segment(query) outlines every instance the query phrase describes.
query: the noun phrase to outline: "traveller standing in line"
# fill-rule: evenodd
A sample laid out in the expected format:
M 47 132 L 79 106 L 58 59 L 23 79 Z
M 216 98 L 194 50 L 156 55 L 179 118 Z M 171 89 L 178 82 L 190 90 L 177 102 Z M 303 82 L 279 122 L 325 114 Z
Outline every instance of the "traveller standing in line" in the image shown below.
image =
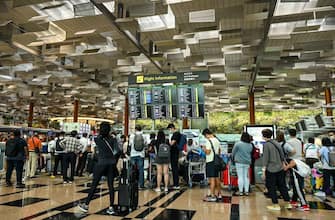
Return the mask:
M 87 133 L 83 133 L 82 137 L 80 139 L 80 144 L 82 145 L 81 156 L 79 156 L 78 161 L 76 173 L 77 176 L 81 177 L 86 166 L 87 157 L 90 146 L 90 141 Z
M 17 181 L 16 184 L 16 188 L 24 188 L 25 186 L 22 182 L 22 176 L 23 172 L 24 160 L 28 158 L 28 153 L 27 144 L 25 140 L 21 138 L 21 134 L 19 130 L 14 130 L 13 135 L 6 141 L 6 145 L 5 152 L 7 164 L 6 177 L 6 185 L 7 187 L 12 186 L 11 178 L 13 169 L 15 166 L 16 172 L 16 177 Z
M 65 152 L 63 156 L 63 171 L 63 176 L 64 184 L 67 183 L 72 183 L 74 179 L 74 176 L 76 161 L 77 154 L 82 150 L 82 146 L 79 141 L 76 137 L 77 135 L 77 131 L 73 130 L 74 131 L 71 131 L 70 137 L 67 137 L 63 139 L 60 143 L 60 145 L 64 147 L 63 148 Z M 68 177 L 67 172 L 69 165 L 71 165 L 71 168 L 70 177 Z
M 319 148 L 315 143 L 314 144 L 315 140 L 313 137 L 309 137 L 308 139 L 308 143 L 304 145 L 304 151 L 306 164 L 310 166 L 310 168 L 313 168 L 313 164 L 319 161 L 318 153 L 319 149 Z
M 145 189 L 144 182 L 144 165 L 145 151 L 146 143 L 143 135 L 141 126 L 137 125 L 135 127 L 135 133 L 130 136 L 129 141 L 131 149 L 130 152 L 131 164 L 136 165 L 139 171 L 139 189 L 141 190 Z
M 85 203 L 81 203 L 77 206 L 80 210 L 86 213 L 88 212 L 90 202 L 93 198 L 96 189 L 102 176 L 107 176 L 107 180 L 109 191 L 110 201 L 110 205 L 107 210 L 107 214 L 113 215 L 115 212 L 114 207 L 114 179 L 117 172 L 117 168 L 116 165 L 120 155 L 120 150 L 116 139 L 110 135 L 111 125 L 107 122 L 102 122 L 100 126 L 100 132 L 99 136 L 94 139 L 94 143 L 92 143 L 99 153 L 97 155 L 98 158 L 96 166 L 94 167 L 94 171 L 92 184 L 88 195 L 86 199 Z
M 42 146 L 41 140 L 39 138 L 38 133 L 34 133 L 34 134 L 30 139 L 29 137 L 27 145 L 28 143 L 29 158 L 26 162 L 27 164 L 26 169 L 26 177 L 29 178 L 34 178 L 36 173 L 37 168 L 37 164 L 38 158 L 39 157 Z
M 232 153 L 232 158 L 233 158 L 236 165 L 236 169 L 238 178 L 239 191 L 239 195 L 242 196 L 244 191 L 244 195 L 248 196 L 249 194 L 250 179 L 249 178 L 249 169 L 251 162 L 251 154 L 253 147 L 250 142 L 251 140 L 249 133 L 243 132 L 241 136 L 241 138 L 239 142 L 237 142 L 233 148 Z
M 203 201 L 214 202 L 221 199 L 222 199 L 220 182 L 219 175 L 219 171 L 215 169 L 214 160 L 214 151 L 216 155 L 220 155 L 220 143 L 211 131 L 207 128 L 203 130 L 202 135 L 207 139 L 205 147 L 206 161 L 206 177 L 209 178 L 210 188 L 210 195 L 206 196 L 205 200 Z
M 286 142 L 289 144 L 294 148 L 295 152 L 294 154 L 290 155 L 290 158 L 295 159 L 302 159 L 302 145 L 303 145 L 301 141 L 296 137 L 296 129 L 289 129 L 289 131 L 290 139 Z
M 157 165 L 157 188 L 154 190 L 157 192 L 161 192 L 161 188 L 160 188 L 162 180 L 162 173 L 164 176 L 164 186 L 165 184 L 164 192 L 168 192 L 169 176 L 170 153 L 170 146 L 166 144 L 166 142 L 165 133 L 161 129 L 157 134 L 157 139 L 155 143 L 156 153 L 157 151 L 155 162 Z M 162 155 L 161 156 L 159 152 L 161 147 L 166 147 L 166 154 Z
M 323 190 L 326 194 L 327 195 L 331 195 L 332 193 L 332 191 L 330 185 L 330 179 L 332 176 L 334 182 L 335 180 L 335 167 L 330 164 L 329 152 L 334 151 L 334 147 L 335 148 L 332 144 L 331 140 L 327 137 L 323 137 L 322 140 L 322 146 L 320 150 L 319 151 L 320 158 L 322 163 L 323 171 L 323 175 L 324 181 L 323 186 Z
M 63 148 L 60 144 L 60 143 L 65 137 L 65 132 L 63 131 L 61 132 L 56 134 L 55 143 L 51 152 L 54 152 L 54 161 L 53 174 L 51 177 L 51 178 L 55 178 L 57 176 L 58 172 L 57 173 L 59 163 L 61 167 L 61 172 L 63 172 L 63 159 L 64 153 L 65 153 Z
M 284 154 L 282 149 L 278 142 L 271 139 L 273 134 L 273 132 L 269 129 L 263 129 L 262 132 L 263 139 L 266 141 L 263 148 L 263 169 L 262 167 L 263 174 L 263 178 L 265 179 L 268 190 L 269 197 L 271 198 L 273 205 L 267 207 L 269 210 L 278 211 L 282 210 L 278 203 L 277 190 L 279 190 L 283 198 L 286 203 L 285 208 L 289 209 L 293 208 L 290 203 L 290 198 L 288 194 L 288 190 L 285 183 L 285 173 L 284 169 L 285 163 Z
M 167 128 L 168 129 L 171 131 L 169 132 L 173 134 L 172 135 L 170 142 L 170 159 L 172 171 L 173 179 L 173 189 L 178 190 L 180 189 L 179 182 L 179 152 L 178 146 L 177 146 L 181 139 L 181 133 L 178 131 L 176 129 L 174 125 L 175 124 L 170 123 Z

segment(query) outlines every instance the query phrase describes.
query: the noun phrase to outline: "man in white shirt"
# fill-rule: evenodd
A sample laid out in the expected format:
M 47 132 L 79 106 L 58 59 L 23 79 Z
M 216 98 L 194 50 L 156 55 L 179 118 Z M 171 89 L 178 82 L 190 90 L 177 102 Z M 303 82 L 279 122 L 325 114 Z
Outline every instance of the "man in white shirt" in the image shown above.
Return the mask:
M 80 139 L 80 143 L 82 147 L 81 154 L 79 155 L 79 159 L 76 172 L 76 175 L 81 177 L 86 166 L 87 157 L 90 146 L 90 141 L 87 133 L 83 133 L 82 137 Z
M 135 128 L 135 133 L 131 135 L 130 134 L 129 143 L 131 148 L 130 152 L 131 162 L 134 165 L 136 165 L 139 171 L 139 189 L 144 189 L 144 167 L 145 149 L 146 143 L 144 139 L 141 126 L 137 125 Z
M 295 154 L 291 155 L 290 154 L 290 158 L 295 159 L 302 159 L 302 142 L 298 139 L 296 137 L 296 129 L 289 129 L 288 133 L 289 131 L 290 139 L 286 142 L 290 145 L 295 149 Z

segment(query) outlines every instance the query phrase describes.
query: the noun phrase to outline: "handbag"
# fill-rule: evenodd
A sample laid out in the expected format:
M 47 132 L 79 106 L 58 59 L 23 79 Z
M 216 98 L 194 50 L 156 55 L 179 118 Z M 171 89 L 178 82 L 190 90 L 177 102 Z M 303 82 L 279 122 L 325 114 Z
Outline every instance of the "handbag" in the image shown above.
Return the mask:
M 211 140 L 209 140 L 209 141 L 211 145 L 212 150 L 214 155 L 214 166 L 217 172 L 218 170 L 219 172 L 225 170 L 226 168 L 226 164 L 220 156 L 216 154 L 214 148 L 213 144 Z
M 311 174 L 311 170 L 309 166 L 305 163 L 302 161 L 298 159 L 292 159 L 295 161 L 297 169 L 293 169 L 295 168 L 292 169 L 302 177 L 306 177 L 310 175 Z

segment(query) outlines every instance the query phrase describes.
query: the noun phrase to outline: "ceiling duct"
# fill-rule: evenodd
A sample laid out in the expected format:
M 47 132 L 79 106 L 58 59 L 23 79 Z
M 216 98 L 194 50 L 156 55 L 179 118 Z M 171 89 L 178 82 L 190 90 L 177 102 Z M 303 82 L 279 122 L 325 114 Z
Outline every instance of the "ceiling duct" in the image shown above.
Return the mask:
M 94 16 L 95 14 L 95 10 L 94 5 L 90 2 L 86 3 L 85 3 L 74 5 L 73 4 L 74 11 L 74 15 L 77 16 Z
M 9 23 L 3 26 L 0 26 L 0 41 L 9 42 L 11 41 L 13 31 L 13 27 L 11 23 Z

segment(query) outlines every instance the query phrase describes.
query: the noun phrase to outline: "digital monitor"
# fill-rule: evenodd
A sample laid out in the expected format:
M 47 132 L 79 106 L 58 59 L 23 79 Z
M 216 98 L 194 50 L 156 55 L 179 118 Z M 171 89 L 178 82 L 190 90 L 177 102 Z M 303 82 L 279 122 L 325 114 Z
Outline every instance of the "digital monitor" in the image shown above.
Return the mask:
M 276 129 L 275 125 L 246 125 L 245 127 L 245 131 L 250 135 L 253 137 L 253 142 L 256 147 L 259 148 L 261 153 L 263 152 L 263 145 L 265 142 L 262 135 L 262 130 L 266 129 L 270 129 L 273 133 L 272 139 L 273 138 L 274 140 L 276 133 Z
M 325 124 L 321 115 L 319 114 L 315 116 L 315 120 L 319 128 L 321 128 L 325 126 Z
M 305 120 L 301 120 L 300 123 L 302 131 L 306 131 L 307 129 L 306 123 Z

